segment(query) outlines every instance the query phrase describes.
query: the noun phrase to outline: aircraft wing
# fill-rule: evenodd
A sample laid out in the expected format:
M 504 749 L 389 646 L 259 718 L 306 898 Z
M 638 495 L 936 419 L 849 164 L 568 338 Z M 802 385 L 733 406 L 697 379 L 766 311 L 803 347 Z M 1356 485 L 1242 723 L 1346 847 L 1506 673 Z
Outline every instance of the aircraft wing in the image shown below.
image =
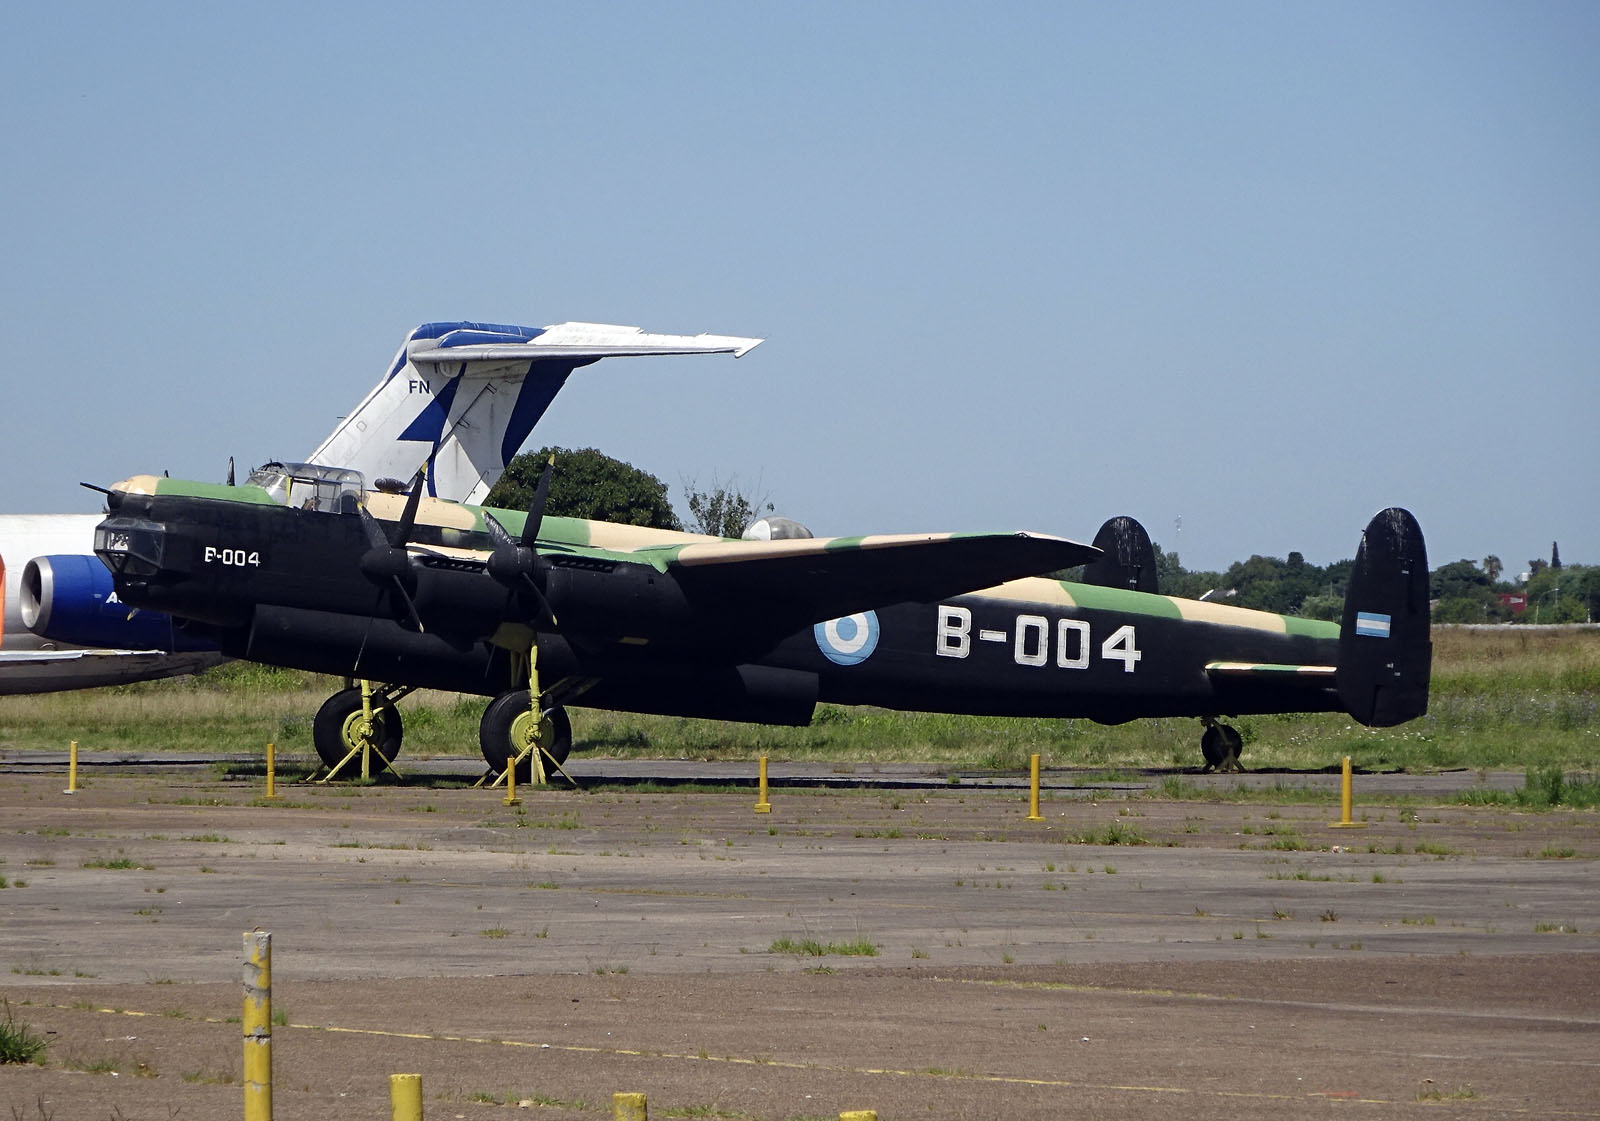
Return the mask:
M 1035 576 L 1089 562 L 1101 552 L 1094 547 L 1058 537 L 1020 532 L 877 536 L 769 541 L 728 541 L 682 546 L 671 565 L 676 580 L 690 601 L 726 618 L 732 615 L 740 629 L 787 633 L 799 627 L 894 603 L 935 601 L 1028 576 Z
M 199 672 L 222 661 L 222 656 L 214 652 L 169 653 L 158 650 L 116 650 L 85 648 L 66 650 L 29 650 L 0 652 L 0 695 L 15 695 L 112 685 Z

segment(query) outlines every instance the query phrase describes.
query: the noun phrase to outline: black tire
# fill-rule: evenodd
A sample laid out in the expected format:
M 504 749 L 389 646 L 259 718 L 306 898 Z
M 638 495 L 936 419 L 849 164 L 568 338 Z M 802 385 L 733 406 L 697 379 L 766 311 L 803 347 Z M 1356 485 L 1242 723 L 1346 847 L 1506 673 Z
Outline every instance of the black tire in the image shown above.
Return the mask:
M 362 711 L 361 689 L 352 687 L 333 694 L 319 709 L 313 722 L 313 738 L 316 751 L 323 764 L 330 768 L 337 766 L 356 745 L 352 726 Z M 403 726 L 400 714 L 393 702 L 385 698 L 373 698 L 373 717 L 377 734 L 374 749 L 387 762 L 392 762 L 400 750 L 403 738 Z M 349 769 L 342 773 L 348 777 Z
M 530 714 L 530 694 L 528 690 L 518 690 L 502 694 L 489 703 L 480 723 L 480 749 L 487 766 L 496 774 L 503 773 L 509 759 L 522 751 L 529 728 L 518 722 Z M 565 763 L 571 748 L 572 736 L 570 719 L 562 706 L 557 706 L 543 711 L 552 724 L 552 742 L 546 749 L 557 764 Z M 529 782 L 532 776 L 531 756 L 517 768 L 516 777 L 519 782 Z
M 1242 735 L 1237 729 L 1230 725 L 1222 725 L 1221 730 L 1223 734 L 1224 750 L 1236 766 L 1242 751 Z
M 1222 726 L 1213 724 L 1205 728 L 1201 741 L 1201 751 L 1208 767 L 1216 768 L 1223 764 L 1227 756 L 1227 752 Z

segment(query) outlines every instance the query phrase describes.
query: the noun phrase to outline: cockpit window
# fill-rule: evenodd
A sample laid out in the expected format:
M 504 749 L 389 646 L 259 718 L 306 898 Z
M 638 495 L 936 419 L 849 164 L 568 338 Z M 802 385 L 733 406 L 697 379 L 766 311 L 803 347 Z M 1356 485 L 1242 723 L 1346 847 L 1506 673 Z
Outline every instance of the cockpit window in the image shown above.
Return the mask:
M 334 513 L 355 513 L 360 503 L 364 482 L 362 474 L 358 471 L 311 464 L 272 462 L 254 470 L 247 480 L 247 484 L 262 488 L 275 500 L 288 507 Z

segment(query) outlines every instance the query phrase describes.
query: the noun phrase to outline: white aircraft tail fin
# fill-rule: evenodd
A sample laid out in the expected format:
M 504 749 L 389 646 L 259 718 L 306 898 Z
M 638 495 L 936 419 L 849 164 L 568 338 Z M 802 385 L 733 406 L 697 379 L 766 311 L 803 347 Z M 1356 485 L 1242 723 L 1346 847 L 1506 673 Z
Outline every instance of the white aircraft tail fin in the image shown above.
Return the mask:
M 408 335 L 381 381 L 310 456 L 309 462 L 360 470 L 371 486 L 380 477 L 407 481 L 426 461 L 428 494 L 457 501 L 481 502 L 574 370 L 605 357 L 726 353 L 742 356 L 763 340 L 728 336 L 649 334 L 636 327 L 573 322 L 540 328 L 465 322 L 446 322 L 421 325 Z

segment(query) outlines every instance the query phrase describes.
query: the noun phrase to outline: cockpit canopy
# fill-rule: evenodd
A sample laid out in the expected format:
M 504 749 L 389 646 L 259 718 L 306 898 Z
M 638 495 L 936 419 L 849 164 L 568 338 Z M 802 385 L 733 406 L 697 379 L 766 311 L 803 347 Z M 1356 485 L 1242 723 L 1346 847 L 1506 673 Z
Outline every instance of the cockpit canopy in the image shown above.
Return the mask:
M 364 487 L 364 479 L 360 471 L 305 463 L 270 462 L 254 470 L 246 480 L 247 484 L 262 488 L 273 498 L 285 506 L 331 513 L 354 513 L 359 505 Z

